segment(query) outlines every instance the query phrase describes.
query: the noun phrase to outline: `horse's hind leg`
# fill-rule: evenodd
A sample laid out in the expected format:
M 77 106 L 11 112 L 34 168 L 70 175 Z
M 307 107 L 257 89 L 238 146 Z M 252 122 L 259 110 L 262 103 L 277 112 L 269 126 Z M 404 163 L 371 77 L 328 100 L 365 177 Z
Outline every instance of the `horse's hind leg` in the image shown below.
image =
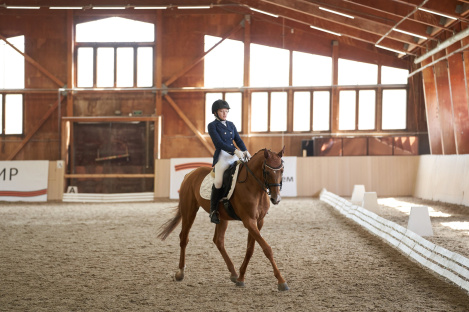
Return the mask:
M 182 225 L 180 235 L 180 252 L 179 271 L 175 275 L 176 281 L 182 281 L 184 277 L 185 261 L 185 253 L 186 247 L 189 241 L 189 233 L 195 219 L 199 207 L 197 202 L 194 197 L 189 203 L 182 196 L 179 203 L 182 216 Z
M 228 221 L 224 220 L 220 220 L 220 223 L 216 225 L 213 241 L 216 245 L 224 260 L 231 275 L 230 277 L 231 281 L 236 282 L 238 276 L 235 269 L 233 264 L 225 249 L 224 244 L 225 233 L 228 225 Z

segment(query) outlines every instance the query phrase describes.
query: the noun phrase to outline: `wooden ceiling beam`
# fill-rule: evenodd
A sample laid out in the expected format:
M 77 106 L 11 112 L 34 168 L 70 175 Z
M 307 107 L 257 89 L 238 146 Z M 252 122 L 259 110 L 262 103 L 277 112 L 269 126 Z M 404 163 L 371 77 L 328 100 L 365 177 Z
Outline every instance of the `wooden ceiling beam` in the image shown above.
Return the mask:
M 236 1 L 241 2 L 251 7 L 276 14 L 288 18 L 292 18 L 304 22 L 317 27 L 324 28 L 334 32 L 340 33 L 343 35 L 363 39 L 369 42 L 375 40 L 390 30 L 390 26 L 372 22 L 362 18 L 351 19 L 320 10 L 318 5 L 301 1 L 275 0 L 263 0 L 259 1 L 251 0 Z M 403 50 L 402 44 L 416 45 L 421 46 L 413 41 L 413 37 L 405 34 L 397 33 L 393 34 L 388 38 L 400 42 L 401 46 L 398 50 Z

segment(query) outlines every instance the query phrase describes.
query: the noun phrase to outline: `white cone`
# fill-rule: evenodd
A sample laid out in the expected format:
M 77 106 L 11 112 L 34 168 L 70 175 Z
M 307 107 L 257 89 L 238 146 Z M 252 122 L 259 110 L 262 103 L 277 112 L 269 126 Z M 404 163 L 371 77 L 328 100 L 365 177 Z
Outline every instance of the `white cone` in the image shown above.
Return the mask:
M 411 210 L 408 223 L 407 229 L 408 229 L 421 236 L 433 236 L 433 232 L 429 214 L 428 207 L 424 206 L 420 206 L 416 207 L 411 207 Z
M 365 192 L 365 186 L 363 185 L 354 185 L 353 191 L 352 193 L 351 202 L 354 204 L 360 205 L 362 203 L 364 194 Z

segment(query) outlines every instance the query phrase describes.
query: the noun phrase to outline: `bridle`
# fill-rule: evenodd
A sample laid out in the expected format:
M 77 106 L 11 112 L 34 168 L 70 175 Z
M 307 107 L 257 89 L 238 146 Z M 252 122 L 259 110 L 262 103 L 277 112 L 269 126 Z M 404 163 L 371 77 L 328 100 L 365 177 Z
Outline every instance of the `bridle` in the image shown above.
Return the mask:
M 243 162 L 242 165 L 244 165 L 249 173 L 254 177 L 257 182 L 266 193 L 270 196 L 271 192 L 270 188 L 273 187 L 280 187 L 280 192 L 282 189 L 282 182 L 284 181 L 280 181 L 280 183 L 268 183 L 267 178 L 267 173 L 266 168 L 267 168 L 272 171 L 276 171 L 280 170 L 284 168 L 284 162 L 282 159 L 280 166 L 275 168 L 268 165 L 267 164 L 265 159 L 262 167 L 264 183 L 263 181 L 263 183 L 257 178 L 249 167 L 248 168 L 247 162 Z M 245 183 L 247 179 L 248 175 L 248 173 L 246 173 L 246 178 L 242 181 L 237 182 L 239 183 Z

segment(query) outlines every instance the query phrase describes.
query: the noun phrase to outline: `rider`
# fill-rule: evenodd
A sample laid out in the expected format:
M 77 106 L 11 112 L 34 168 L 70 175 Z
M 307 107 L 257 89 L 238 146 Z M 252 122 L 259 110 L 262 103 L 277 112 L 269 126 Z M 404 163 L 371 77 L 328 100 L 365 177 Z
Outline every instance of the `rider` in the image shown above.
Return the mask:
M 215 120 L 208 124 L 208 131 L 211 138 L 216 149 L 213 158 L 213 165 L 215 173 L 214 183 L 212 187 L 210 209 L 210 216 L 211 222 L 217 224 L 220 222 L 217 209 L 218 209 L 219 203 L 223 195 L 222 193 L 223 173 L 229 166 L 237 160 L 247 158 L 248 161 L 251 157 L 251 156 L 239 135 L 235 126 L 232 122 L 226 120 L 230 108 L 228 103 L 224 100 L 218 99 L 212 105 L 212 112 L 215 116 Z M 238 148 L 233 145 L 233 139 L 236 144 Z

